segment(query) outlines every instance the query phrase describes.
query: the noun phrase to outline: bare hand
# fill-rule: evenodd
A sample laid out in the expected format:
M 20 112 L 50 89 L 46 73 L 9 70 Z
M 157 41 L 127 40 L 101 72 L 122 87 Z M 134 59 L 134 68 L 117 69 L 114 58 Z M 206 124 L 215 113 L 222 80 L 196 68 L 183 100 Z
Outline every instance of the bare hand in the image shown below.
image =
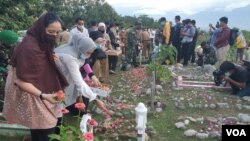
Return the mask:
M 46 100 L 51 103 L 54 104 L 58 103 L 57 99 L 56 101 L 56 95 L 57 97 L 56 93 L 52 94 L 43 94 L 42 97 L 45 101 Z
M 224 77 L 223 78 L 225 81 L 229 81 L 231 79 L 228 77 Z
M 112 115 L 113 113 L 113 112 L 107 109 L 105 103 L 102 101 L 98 99 L 96 99 L 96 104 L 98 108 L 102 110 L 107 114 Z
M 101 84 L 98 78 L 94 75 L 91 77 L 91 79 L 93 82 L 95 86 L 100 87 L 101 87 Z

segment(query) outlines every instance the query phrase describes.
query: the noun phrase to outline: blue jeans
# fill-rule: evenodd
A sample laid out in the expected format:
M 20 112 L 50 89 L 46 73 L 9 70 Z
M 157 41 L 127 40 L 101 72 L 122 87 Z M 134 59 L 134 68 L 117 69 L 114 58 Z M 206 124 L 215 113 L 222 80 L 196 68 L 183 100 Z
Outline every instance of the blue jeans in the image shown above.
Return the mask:
M 243 89 L 239 91 L 236 95 L 240 97 L 249 96 L 250 96 L 250 85 L 247 85 L 246 88 Z

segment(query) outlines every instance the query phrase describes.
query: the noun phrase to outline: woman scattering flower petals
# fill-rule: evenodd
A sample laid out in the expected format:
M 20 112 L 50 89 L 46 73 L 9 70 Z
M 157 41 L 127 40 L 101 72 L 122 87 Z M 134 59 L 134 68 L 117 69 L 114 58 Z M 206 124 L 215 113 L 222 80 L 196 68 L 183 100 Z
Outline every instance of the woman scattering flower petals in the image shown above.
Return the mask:
M 80 110 L 84 110 L 85 108 L 85 104 L 83 103 L 77 103 L 75 104 L 75 108 L 76 108 Z
M 88 132 L 87 132 L 83 134 L 83 138 L 87 141 L 92 141 L 94 137 L 93 134 L 94 133 Z

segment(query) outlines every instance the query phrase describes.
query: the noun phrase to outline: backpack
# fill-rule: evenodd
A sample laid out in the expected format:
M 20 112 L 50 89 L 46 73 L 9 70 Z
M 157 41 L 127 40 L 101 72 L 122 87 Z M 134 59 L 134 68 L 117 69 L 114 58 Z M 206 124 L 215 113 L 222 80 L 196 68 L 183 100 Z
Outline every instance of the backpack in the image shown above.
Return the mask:
M 230 34 L 229 41 L 229 45 L 232 46 L 234 45 L 236 40 L 237 36 L 238 29 L 230 29 Z

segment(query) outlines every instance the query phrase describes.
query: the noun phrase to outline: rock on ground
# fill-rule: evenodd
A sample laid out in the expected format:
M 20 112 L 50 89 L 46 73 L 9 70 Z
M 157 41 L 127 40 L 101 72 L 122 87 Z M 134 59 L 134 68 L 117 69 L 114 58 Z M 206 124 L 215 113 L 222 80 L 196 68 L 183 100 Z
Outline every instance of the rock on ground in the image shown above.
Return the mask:
M 227 103 L 217 103 L 217 106 L 220 108 L 229 108 L 229 104 Z
M 184 133 L 184 135 L 189 137 L 194 136 L 197 134 L 197 131 L 193 130 L 194 129 L 188 129 L 190 130 L 186 130 Z
M 208 134 L 206 133 L 198 133 L 197 132 L 196 137 L 200 139 L 204 139 L 208 138 Z
M 246 122 L 250 123 L 250 116 L 247 114 L 239 113 L 238 115 L 239 121 L 244 122 Z
M 175 126 L 179 129 L 180 127 L 181 129 L 186 128 L 184 123 L 182 122 L 178 122 L 176 124 L 175 122 Z

